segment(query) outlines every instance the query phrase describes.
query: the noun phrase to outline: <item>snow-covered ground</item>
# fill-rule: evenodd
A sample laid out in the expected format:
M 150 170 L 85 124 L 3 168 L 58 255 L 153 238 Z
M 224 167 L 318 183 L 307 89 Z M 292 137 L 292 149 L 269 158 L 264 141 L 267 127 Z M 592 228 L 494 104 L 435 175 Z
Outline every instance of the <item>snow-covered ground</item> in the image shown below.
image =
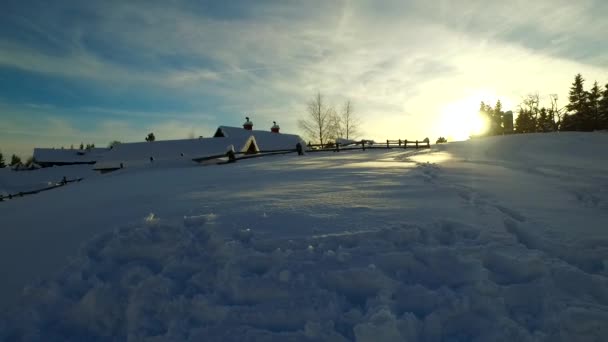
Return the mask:
M 98 175 L 80 167 L 72 169 L 86 180 L 43 193 L 0 203 L 0 273 L 0 304 L 5 313 L 0 320 L 0 340 L 62 341 L 66 340 L 195 341 L 349 341 L 492 341 L 599 341 L 608 339 L 608 158 L 608 133 L 563 133 L 496 137 L 436 146 L 429 150 L 376 150 L 264 157 L 221 166 L 151 166 Z M 0 188 L 9 189 L 49 181 L 64 168 L 25 172 L 0 172 Z

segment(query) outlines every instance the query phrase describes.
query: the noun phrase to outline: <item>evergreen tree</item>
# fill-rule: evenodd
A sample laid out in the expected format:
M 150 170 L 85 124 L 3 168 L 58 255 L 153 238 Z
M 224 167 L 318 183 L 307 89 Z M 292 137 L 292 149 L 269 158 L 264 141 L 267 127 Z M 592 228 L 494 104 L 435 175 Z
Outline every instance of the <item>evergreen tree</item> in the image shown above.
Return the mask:
M 488 135 L 492 135 L 496 134 L 496 130 L 494 120 L 494 110 L 491 106 L 486 104 L 482 101 L 480 105 L 480 111 L 479 109 L 480 114 L 486 121 L 490 123 L 490 126 L 488 130 L 485 134 Z
M 21 164 L 21 159 L 17 155 L 13 154 L 11 158 L 10 166 L 15 166 L 19 164 Z
M 596 80 L 591 90 L 587 93 L 588 101 L 588 120 L 586 130 L 593 130 L 600 129 L 600 102 L 602 95 L 601 91 Z
M 79 147 L 80 150 L 83 150 L 84 148 L 84 146 L 82 142 L 81 143 Z
M 560 127 L 560 131 L 576 131 L 577 129 L 577 120 L 574 115 L 569 114 L 565 114 L 562 119 Z
M 2 168 L 6 167 L 5 161 L 2 153 L 0 151 L 0 168 Z
M 531 111 L 526 109 L 520 108 L 518 112 L 518 115 L 515 121 L 515 128 L 517 133 L 535 133 L 537 126 L 536 121 Z
M 502 104 L 500 100 L 498 100 L 492 112 L 491 124 L 492 126 L 493 134 L 497 135 L 503 133 L 503 128 L 502 124 L 504 112 L 502 110 Z
M 121 142 L 116 140 L 113 141 L 108 144 L 108 148 L 112 148 L 120 144 L 121 144 Z
M 146 141 L 151 142 L 155 141 L 155 137 L 153 133 L 149 133 L 145 139 Z
M 589 129 L 588 116 L 588 106 L 587 101 L 588 95 L 584 88 L 584 80 L 581 74 L 577 74 L 569 92 L 569 103 L 566 107 L 571 117 L 569 120 L 573 121 L 567 126 L 573 126 L 575 130 L 584 130 Z
M 26 159 L 25 165 L 29 167 L 30 166 L 35 163 L 34 157 L 32 156 L 31 156 Z
M 608 129 L 608 84 L 606 84 L 600 100 L 599 101 L 600 128 L 601 129 Z
M 539 110 L 539 114 L 537 124 L 537 132 L 551 132 L 553 129 L 553 121 L 551 117 L 550 118 L 549 110 L 548 110 L 544 107 Z

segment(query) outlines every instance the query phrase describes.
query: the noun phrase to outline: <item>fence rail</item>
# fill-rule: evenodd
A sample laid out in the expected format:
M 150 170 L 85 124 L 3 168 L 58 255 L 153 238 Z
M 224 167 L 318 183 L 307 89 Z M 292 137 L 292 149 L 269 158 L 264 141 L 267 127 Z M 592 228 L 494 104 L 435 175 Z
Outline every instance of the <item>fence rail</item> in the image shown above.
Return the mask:
M 1 196 L 0 194 L 0 202 L 18 197 L 21 197 L 38 193 L 62 187 L 68 184 L 81 181 L 85 178 L 81 178 L 70 180 L 68 180 L 64 178 L 63 180 L 50 186 L 43 188 L 35 190 L 18 192 L 18 193 L 6 195 L 7 196 Z
M 343 145 L 339 143 L 317 144 L 308 143 L 309 152 L 326 151 L 335 151 L 360 149 L 364 150 L 369 149 L 387 149 L 400 148 L 404 149 L 409 148 L 430 148 L 430 142 L 428 139 L 420 140 L 413 140 L 401 139 L 393 140 L 387 139 L 386 142 L 380 142 L 382 143 L 368 141 L 364 140 Z M 348 147 L 349 146 L 361 146 L 357 148 Z

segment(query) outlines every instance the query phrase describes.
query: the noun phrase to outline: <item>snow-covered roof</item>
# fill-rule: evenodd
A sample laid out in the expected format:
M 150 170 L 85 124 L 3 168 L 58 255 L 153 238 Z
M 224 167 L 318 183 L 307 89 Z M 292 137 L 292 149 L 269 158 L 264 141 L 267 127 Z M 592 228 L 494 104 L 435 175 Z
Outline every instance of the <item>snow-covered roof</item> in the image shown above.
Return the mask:
M 34 148 L 34 159 L 39 163 L 90 163 L 95 162 L 101 158 L 108 150 L 107 148 L 96 148 L 80 150 L 81 149 L 65 149 L 43 148 Z
M 151 157 L 154 161 L 191 161 L 195 158 L 200 158 L 225 154 L 232 146 L 236 152 L 246 152 L 251 145 L 257 151 L 257 145 L 254 137 L 250 135 L 237 138 L 203 138 L 130 143 L 124 143 L 114 146 L 114 148 L 106 153 L 102 159 L 96 164 L 95 168 L 111 167 L 115 167 L 121 163 L 125 166 L 150 162 Z
M 254 137 L 261 152 L 267 151 L 291 149 L 295 149 L 297 143 L 301 143 L 306 150 L 306 143 L 300 136 L 292 134 L 274 133 L 269 131 L 253 130 L 248 130 L 238 127 L 220 126 L 216 132 L 215 137 L 240 138 L 251 135 L 255 136 Z
M 334 141 L 342 146 L 346 146 L 358 143 L 360 141 L 350 140 L 352 139 L 338 138 Z

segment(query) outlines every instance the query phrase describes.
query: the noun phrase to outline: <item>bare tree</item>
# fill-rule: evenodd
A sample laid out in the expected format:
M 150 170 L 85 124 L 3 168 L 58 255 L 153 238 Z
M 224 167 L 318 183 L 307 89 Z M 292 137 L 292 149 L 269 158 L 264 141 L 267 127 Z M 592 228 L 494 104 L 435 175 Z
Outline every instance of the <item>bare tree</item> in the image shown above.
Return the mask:
M 564 108 L 559 108 L 558 103 L 558 95 L 556 94 L 550 94 L 551 106 L 550 110 L 550 114 L 552 118 L 553 124 L 553 129 L 554 131 L 558 131 L 559 127 L 560 127 L 564 112 Z
M 524 109 L 530 111 L 534 116 L 536 121 L 538 118 L 539 113 L 540 109 L 539 107 L 540 105 L 540 96 L 538 92 L 536 93 L 532 93 L 527 95 L 523 100 L 522 104 L 524 107 Z
M 340 117 L 341 129 L 341 136 L 347 139 L 356 138 L 359 132 L 359 125 L 360 123 L 357 116 L 355 114 L 352 102 L 349 98 L 344 104 Z
M 298 121 L 299 126 L 307 136 L 314 140 L 318 140 L 322 144 L 326 143 L 328 139 L 334 133 L 331 131 L 335 129 L 334 124 L 335 111 L 332 107 L 325 103 L 324 98 L 319 91 L 307 104 L 307 112 L 305 118 Z

